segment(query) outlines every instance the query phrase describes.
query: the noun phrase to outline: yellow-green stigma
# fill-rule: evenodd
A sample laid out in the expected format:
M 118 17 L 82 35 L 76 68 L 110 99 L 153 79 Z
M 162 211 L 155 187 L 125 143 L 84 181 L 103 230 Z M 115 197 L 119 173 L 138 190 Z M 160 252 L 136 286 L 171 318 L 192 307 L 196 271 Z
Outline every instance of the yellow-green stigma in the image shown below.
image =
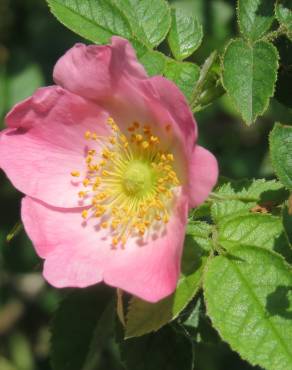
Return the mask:
M 174 160 L 173 154 L 161 150 L 159 138 L 152 134 L 151 128 L 147 125 L 141 126 L 138 122 L 134 122 L 127 130 L 126 134 L 122 133 L 113 119 L 109 117 L 108 122 L 112 133 L 108 136 L 99 136 L 93 132 L 85 131 L 85 139 L 89 141 L 98 141 L 102 148 L 100 152 L 89 148 L 85 157 L 86 169 L 85 175 L 80 181 L 84 188 L 78 193 L 80 199 L 91 199 L 91 208 L 82 211 L 83 219 L 95 218 L 99 219 L 99 226 L 103 229 L 109 229 L 112 239 L 112 247 L 119 245 L 124 246 L 129 237 L 136 237 L 143 238 L 150 232 L 153 225 L 159 226 L 168 223 L 174 195 L 175 188 L 180 184 L 173 166 Z M 71 176 L 79 178 L 81 176 L 80 172 L 72 170 Z M 170 126 L 166 124 L 166 134 L 170 131 Z
M 123 178 L 123 185 L 125 193 L 130 196 L 134 196 L 140 198 L 142 197 L 152 190 L 155 184 L 155 174 L 149 163 L 136 159 L 129 162 L 128 167 L 125 171 Z

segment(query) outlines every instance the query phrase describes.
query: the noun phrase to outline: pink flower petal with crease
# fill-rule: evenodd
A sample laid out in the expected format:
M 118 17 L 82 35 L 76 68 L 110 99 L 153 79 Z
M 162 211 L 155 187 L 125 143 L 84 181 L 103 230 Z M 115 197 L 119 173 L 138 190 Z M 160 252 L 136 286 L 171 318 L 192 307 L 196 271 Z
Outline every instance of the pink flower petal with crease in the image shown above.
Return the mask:
M 46 259 L 44 267 L 44 276 L 51 284 L 57 287 L 83 287 L 91 285 L 103 280 L 108 284 L 118 287 L 143 299 L 154 302 L 172 293 L 175 289 L 179 274 L 181 257 L 187 216 L 187 198 L 182 194 L 178 199 L 177 204 L 165 231 L 159 236 L 150 239 L 149 243 L 141 245 L 134 239 L 129 239 L 124 249 L 119 248 L 115 250 L 110 245 L 110 237 L 105 234 L 96 230 L 96 225 L 93 221 L 83 226 L 80 214 L 77 210 L 67 210 L 49 207 L 26 196 L 22 202 L 22 220 L 26 230 L 40 256 Z

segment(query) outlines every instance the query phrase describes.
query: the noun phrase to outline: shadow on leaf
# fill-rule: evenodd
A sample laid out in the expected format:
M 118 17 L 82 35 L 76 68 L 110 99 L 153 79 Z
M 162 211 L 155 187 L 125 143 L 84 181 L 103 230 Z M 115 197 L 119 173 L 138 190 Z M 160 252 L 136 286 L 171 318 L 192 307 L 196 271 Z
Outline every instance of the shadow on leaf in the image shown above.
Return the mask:
M 283 317 L 287 319 L 292 319 L 292 286 L 278 286 L 274 292 L 270 293 L 267 297 L 266 309 L 271 316 L 273 316 L 277 315 Z

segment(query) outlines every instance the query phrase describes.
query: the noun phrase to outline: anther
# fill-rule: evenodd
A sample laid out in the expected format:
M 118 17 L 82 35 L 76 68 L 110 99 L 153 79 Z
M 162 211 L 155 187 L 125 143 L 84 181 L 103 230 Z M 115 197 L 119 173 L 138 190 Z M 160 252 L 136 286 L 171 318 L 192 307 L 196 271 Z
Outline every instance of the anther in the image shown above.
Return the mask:
M 90 181 L 88 178 L 85 178 L 82 183 L 84 183 L 82 184 L 86 187 L 89 185 Z
M 143 149 L 145 149 L 149 148 L 149 144 L 150 145 L 148 141 L 143 141 L 141 145 L 142 145 Z
M 79 177 L 80 176 L 80 172 L 78 171 L 72 171 L 71 174 L 72 177 Z
M 159 141 L 158 137 L 154 136 L 151 136 L 150 138 L 150 142 L 156 144 L 160 143 L 159 142 Z
M 169 217 L 166 213 L 163 217 L 163 221 L 166 225 L 169 221 Z
M 118 244 L 119 242 L 119 239 L 116 237 L 115 236 L 112 240 L 112 243 L 115 248 Z
M 93 157 L 89 155 L 85 158 L 87 159 L 85 160 L 87 164 L 91 163 L 91 162 L 93 159 Z
M 88 211 L 87 210 L 83 210 L 81 214 L 82 216 L 82 218 L 86 219 L 88 216 Z
M 143 138 L 144 137 L 140 134 L 137 134 L 135 137 L 135 138 L 138 143 L 142 142 Z

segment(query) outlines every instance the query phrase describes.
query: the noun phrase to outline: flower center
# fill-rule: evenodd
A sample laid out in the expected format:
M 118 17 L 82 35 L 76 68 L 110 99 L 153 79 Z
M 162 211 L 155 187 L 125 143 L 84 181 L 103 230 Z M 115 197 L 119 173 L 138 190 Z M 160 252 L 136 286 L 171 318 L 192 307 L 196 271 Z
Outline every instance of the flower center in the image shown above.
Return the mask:
M 138 197 L 141 197 L 152 189 L 155 183 L 155 175 L 153 170 L 146 161 L 146 163 L 139 160 L 134 160 L 129 163 L 128 167 L 125 171 L 123 178 L 123 186 L 126 194 Z
M 174 160 L 174 154 L 161 150 L 159 137 L 153 135 L 151 129 L 148 125 L 141 126 L 138 122 L 134 122 L 127 130 L 126 134 L 122 133 L 113 119 L 109 117 L 108 122 L 112 133 L 108 136 L 99 136 L 93 132 L 85 132 L 85 140 L 98 142 L 100 150 L 91 149 L 86 145 L 87 151 L 85 159 L 86 169 L 82 181 L 78 181 L 77 185 L 82 185 L 83 189 L 78 194 L 81 201 L 90 199 L 91 207 L 82 211 L 82 217 L 86 221 L 93 217 L 99 220 L 98 226 L 103 229 L 109 229 L 112 237 L 112 245 L 114 249 L 119 243 L 123 248 L 130 237 L 146 238 L 154 226 L 156 231 L 168 222 L 172 207 L 175 188 L 180 184 L 173 166 Z M 74 178 L 82 176 L 77 170 L 70 173 Z M 166 132 L 170 131 L 170 125 L 165 125 Z

